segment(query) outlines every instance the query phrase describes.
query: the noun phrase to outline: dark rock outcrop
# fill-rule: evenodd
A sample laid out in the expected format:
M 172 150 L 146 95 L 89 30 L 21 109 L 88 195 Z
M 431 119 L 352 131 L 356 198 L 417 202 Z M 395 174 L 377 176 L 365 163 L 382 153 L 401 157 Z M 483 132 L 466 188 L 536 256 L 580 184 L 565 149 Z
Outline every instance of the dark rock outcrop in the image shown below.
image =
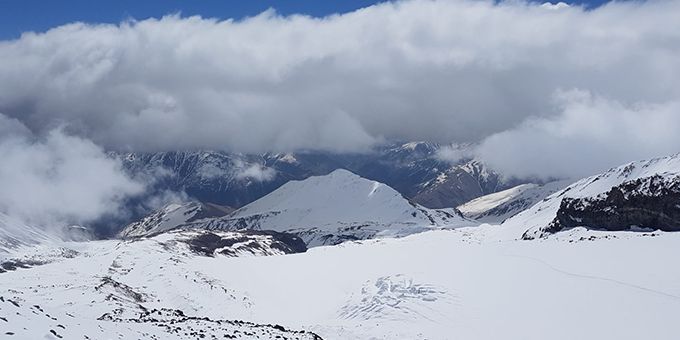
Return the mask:
M 680 176 L 671 178 L 665 178 L 659 175 L 648 177 L 625 182 L 596 197 L 578 198 L 563 198 L 555 219 L 551 223 L 545 231 L 549 233 L 580 226 L 589 228 L 615 231 L 626 230 L 632 227 L 659 229 L 665 231 L 680 231 Z
M 260 253 L 267 254 L 273 251 L 278 251 L 284 254 L 288 254 L 304 252 L 308 249 L 302 239 L 294 235 L 272 231 L 250 230 L 224 233 L 215 233 L 201 230 L 200 234 L 185 241 L 193 252 L 206 256 L 213 256 L 217 253 L 229 256 L 235 256 L 238 250 L 233 247 L 240 243 L 238 251 L 246 251 L 256 254 Z

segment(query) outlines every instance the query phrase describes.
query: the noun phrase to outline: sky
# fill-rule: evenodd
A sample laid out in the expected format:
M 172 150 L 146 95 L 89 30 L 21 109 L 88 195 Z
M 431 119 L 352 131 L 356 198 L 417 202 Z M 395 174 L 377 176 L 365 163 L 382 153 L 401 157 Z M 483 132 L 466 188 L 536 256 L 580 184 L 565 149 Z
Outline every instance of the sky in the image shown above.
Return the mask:
M 126 0 L 105 0 L 101 1 L 79 0 L 55 1 L 29 0 L 1 0 L 0 8 L 0 39 L 11 39 L 19 37 L 23 31 L 43 31 L 56 26 L 77 21 L 93 23 L 117 23 L 130 18 L 141 20 L 153 17 L 159 18 L 165 15 L 179 12 L 186 16 L 197 15 L 208 18 L 235 19 L 256 15 L 270 8 L 274 8 L 279 13 L 287 15 L 292 14 L 302 14 L 319 17 L 337 13 L 344 13 L 374 4 L 380 1 L 368 0 L 321 1 L 315 0 L 293 1 L 251 0 L 246 1 L 220 0 L 187 1 L 183 0 L 150 0 L 146 1 Z
M 331 152 L 369 152 L 373 147 L 391 141 L 429 140 L 452 146 L 439 156 L 454 163 L 461 157 L 476 157 L 507 177 L 580 178 L 627 162 L 680 152 L 680 26 L 678 1 L 616 2 L 587 7 L 516 1 L 500 2 L 463 0 L 433 1 L 417 0 L 383 3 L 366 8 L 359 2 L 342 2 L 344 7 L 318 7 L 317 2 L 261 12 L 272 3 L 258 2 L 247 8 L 222 5 L 176 9 L 172 1 L 143 2 L 147 8 L 124 1 L 106 3 L 96 11 L 80 6 L 45 8 L 45 2 L 22 1 L 23 10 L 15 2 L 3 0 L 1 30 L 7 37 L 0 45 L 0 188 L 15 188 L 16 194 L 0 195 L 0 211 L 36 216 L 33 192 L 42 192 L 45 219 L 88 220 L 115 206 L 127 196 L 141 192 L 144 183 L 121 174 L 120 164 L 106 157 L 107 151 L 158 151 L 208 149 L 252 153 L 271 151 L 286 152 L 312 149 Z M 49 202 L 61 202 L 65 187 L 71 191 L 80 208 L 64 211 Z M 302 11 L 315 16 L 291 15 Z M 338 10 L 342 15 L 322 16 Z M 470 146 L 461 152 L 460 143 Z
M 303 14 L 318 17 L 339 13 L 345 13 L 385 1 L 367 0 L 340 0 L 330 1 L 308 0 L 277 1 L 271 0 L 250 0 L 246 1 L 224 0 L 206 0 L 196 1 L 174 0 L 103 0 L 99 1 L 81 0 L 47 1 L 41 0 L 0 0 L 0 39 L 16 39 L 24 32 L 29 31 L 43 32 L 53 27 L 77 21 L 92 23 L 117 23 L 130 18 L 141 20 L 154 17 L 159 18 L 165 15 L 179 12 L 186 16 L 197 15 L 208 18 L 228 19 L 232 18 L 239 19 L 250 16 L 254 16 L 270 8 L 274 8 L 277 12 L 285 15 L 296 14 Z M 584 1 L 564 1 L 573 4 L 581 4 L 593 8 L 607 2 L 603 0 L 586 0 Z

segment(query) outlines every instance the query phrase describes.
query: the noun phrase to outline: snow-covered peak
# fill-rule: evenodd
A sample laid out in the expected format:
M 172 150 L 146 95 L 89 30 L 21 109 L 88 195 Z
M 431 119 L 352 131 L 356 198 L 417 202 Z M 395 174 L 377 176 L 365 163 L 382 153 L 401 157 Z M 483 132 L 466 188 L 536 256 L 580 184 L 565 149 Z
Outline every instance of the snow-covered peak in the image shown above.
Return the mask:
M 282 162 L 293 164 L 294 164 L 298 163 L 298 161 L 294 154 L 290 153 L 285 153 L 287 154 L 277 154 L 275 157 L 277 161 Z
M 420 141 L 412 141 L 414 142 L 397 143 L 384 146 L 378 149 L 379 153 L 384 157 L 404 162 L 411 162 L 429 158 L 435 154 L 440 147 L 438 144 L 432 142 Z
M 658 175 L 667 178 L 674 177 L 680 175 L 680 154 L 670 156 L 657 158 L 648 160 L 632 162 L 610 169 L 604 173 L 588 177 L 579 181 L 559 192 L 554 195 L 558 195 L 569 192 L 567 196 L 573 198 L 594 196 L 607 191 L 613 187 L 627 181 Z
M 624 165 L 610 169 L 603 173 L 582 179 L 553 194 L 530 208 L 505 221 L 503 225 L 508 230 L 520 236 L 526 232 L 531 235 L 539 235 L 554 219 L 564 198 L 586 198 L 598 196 L 625 182 L 656 176 L 663 178 L 673 178 L 680 175 L 680 153 L 676 155 L 628 163 Z
M 293 233 L 303 238 L 308 246 L 339 243 L 348 240 L 363 239 L 384 236 L 402 236 L 435 227 L 451 227 L 472 224 L 453 209 L 437 210 L 425 208 L 408 200 L 397 191 L 385 184 L 364 178 L 344 169 L 338 169 L 325 176 L 315 176 L 299 181 L 290 181 L 273 192 L 225 217 L 202 221 L 193 226 L 209 229 L 223 230 L 254 229 Z
M 308 225 L 325 224 L 339 222 L 358 222 L 379 220 L 386 223 L 417 219 L 412 213 L 416 207 L 395 190 L 382 183 L 366 179 L 344 169 L 338 169 L 325 176 L 314 176 L 301 181 L 291 181 L 268 195 L 236 211 L 233 215 L 241 217 L 277 211 L 296 211 L 297 216 L 280 227 L 290 228 L 300 224 Z

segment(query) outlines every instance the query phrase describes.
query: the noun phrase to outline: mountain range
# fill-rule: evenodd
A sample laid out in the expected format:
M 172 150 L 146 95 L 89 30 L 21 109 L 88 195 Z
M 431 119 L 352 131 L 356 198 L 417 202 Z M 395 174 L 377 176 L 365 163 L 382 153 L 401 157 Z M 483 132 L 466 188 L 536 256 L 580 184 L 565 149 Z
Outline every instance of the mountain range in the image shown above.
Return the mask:
M 438 158 L 439 144 L 426 142 L 411 142 L 379 147 L 369 152 L 347 154 L 314 152 L 246 154 L 211 151 L 141 153 L 111 153 L 111 155 L 120 158 L 126 170 L 134 177 L 151 177 L 157 180 L 152 189 L 185 192 L 197 201 L 239 208 L 269 193 L 291 180 L 300 180 L 312 176 L 325 175 L 337 169 L 346 169 L 360 176 L 387 184 L 415 202 L 430 208 L 448 208 L 455 207 L 474 198 L 501 190 L 523 182 L 515 179 L 506 180 L 477 160 L 467 159 L 452 163 Z
M 680 330 L 673 318 L 680 305 L 680 273 L 658 259 L 672 258 L 679 243 L 680 154 L 634 162 L 573 182 L 524 183 L 471 199 L 455 208 L 429 209 L 387 184 L 342 168 L 289 180 L 236 209 L 205 200 L 170 204 L 124 227 L 115 239 L 73 241 L 0 213 L 2 248 L 0 259 L 0 319 L 4 335 L 20 339 L 43 338 L 197 339 L 206 338 L 275 339 L 495 339 L 499 337 L 537 339 L 609 338 L 626 339 L 673 339 Z M 443 184 L 458 170 L 431 171 Z M 475 161 L 465 161 L 456 167 L 472 170 Z M 242 183 L 237 173 L 223 183 Z M 489 178 L 490 172 L 473 172 L 477 178 Z M 67 228 L 66 234 L 77 234 L 78 226 Z M 291 161 L 296 155 L 279 155 Z

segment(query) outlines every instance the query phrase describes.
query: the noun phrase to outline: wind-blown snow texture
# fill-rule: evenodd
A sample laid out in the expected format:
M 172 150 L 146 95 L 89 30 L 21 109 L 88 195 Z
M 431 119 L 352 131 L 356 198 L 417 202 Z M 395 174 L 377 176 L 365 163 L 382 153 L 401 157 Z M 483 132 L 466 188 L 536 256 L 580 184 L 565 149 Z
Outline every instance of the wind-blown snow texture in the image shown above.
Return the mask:
M 27 248 L 38 245 L 55 245 L 66 241 L 85 241 L 95 239 L 90 231 L 83 227 L 79 226 L 55 226 L 48 228 L 40 227 L 25 223 L 17 218 L 12 217 L 0 212 L 0 261 L 7 254 L 14 252 L 18 249 Z
M 279 335 L 288 339 L 314 339 L 310 331 L 326 339 L 607 339 L 675 339 L 680 330 L 675 313 L 680 307 L 680 273 L 659 259 L 674 258 L 680 236 L 672 233 L 599 232 L 576 229 L 547 240 L 524 241 L 498 238 L 498 226 L 487 226 L 427 232 L 398 239 L 371 240 L 328 247 L 318 247 L 301 254 L 266 256 L 227 256 L 219 253 L 209 257 L 191 250 L 181 239 L 188 237 L 182 231 L 134 241 L 97 241 L 70 245 L 79 254 L 47 264 L 0 274 L 0 326 L 3 334 L 11 331 L 16 339 L 54 338 L 52 331 L 66 339 L 98 339 L 106 337 L 125 339 L 181 339 L 229 335 L 265 339 Z
M 56 338 L 73 339 L 200 339 L 204 338 L 261 339 L 318 339 L 317 334 L 287 329 L 279 325 L 244 322 L 239 315 L 229 311 L 228 303 L 247 307 L 251 303 L 248 298 L 204 275 L 185 261 L 199 257 L 264 256 L 291 253 L 269 234 L 211 233 L 200 231 L 167 233 L 153 238 L 127 242 L 103 241 L 63 244 L 71 248 L 68 256 L 56 255 L 35 270 L 20 269 L 2 274 L 0 288 L 0 335 L 16 339 Z M 210 300 L 225 302 L 229 300 L 223 313 L 197 313 Z M 221 246 L 208 253 L 203 246 L 209 245 L 204 236 L 218 237 L 215 245 Z M 16 286 L 4 279 L 21 279 L 21 284 Z M 200 294 L 205 300 L 192 300 Z
M 17 219 L 0 212 L 0 254 L 9 252 L 12 248 L 49 241 L 49 237 L 40 229 L 26 224 Z

